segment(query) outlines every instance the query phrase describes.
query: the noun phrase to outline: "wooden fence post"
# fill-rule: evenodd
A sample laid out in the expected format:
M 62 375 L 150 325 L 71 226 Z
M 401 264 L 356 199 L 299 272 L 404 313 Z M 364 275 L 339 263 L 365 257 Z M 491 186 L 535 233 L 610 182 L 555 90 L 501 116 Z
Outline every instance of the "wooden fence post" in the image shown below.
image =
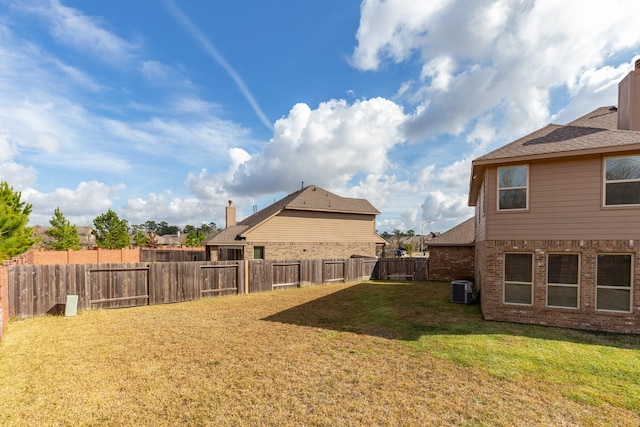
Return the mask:
M 243 262 L 244 276 L 244 294 L 249 294 L 249 276 L 248 272 L 249 266 L 248 267 L 249 262 L 245 260 L 241 262 Z

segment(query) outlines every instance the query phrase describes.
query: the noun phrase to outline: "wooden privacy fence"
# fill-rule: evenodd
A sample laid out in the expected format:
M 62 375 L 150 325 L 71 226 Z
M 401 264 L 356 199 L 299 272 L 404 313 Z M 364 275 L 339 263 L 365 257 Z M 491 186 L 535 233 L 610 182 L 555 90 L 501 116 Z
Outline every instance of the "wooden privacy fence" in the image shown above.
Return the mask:
M 205 297 L 270 291 L 283 288 L 339 282 L 353 282 L 369 278 L 392 279 L 415 279 L 426 278 L 426 259 L 396 259 L 351 258 L 347 259 L 274 261 L 255 260 L 251 261 L 167 262 L 114 264 L 15 265 L 9 267 L 9 308 L 11 316 L 25 318 L 47 314 L 57 314 L 64 311 L 67 295 L 78 295 L 78 310 L 128 307 L 144 305 L 180 302 L 195 300 Z
M 372 274 L 375 278 L 384 279 L 420 280 L 428 280 L 428 258 L 417 258 L 407 257 L 405 258 L 382 258 L 377 260 L 376 267 Z
M 176 262 L 199 261 L 206 261 L 206 253 L 204 249 L 140 249 L 140 262 Z
M 78 310 L 86 310 L 104 308 L 115 308 L 188 301 L 211 295 L 224 295 L 244 292 L 244 271 L 240 261 L 222 261 L 213 266 L 210 262 L 168 263 L 92 264 L 54 265 L 18 265 L 9 267 L 9 300 L 11 316 L 26 318 L 46 314 L 57 314 L 63 310 L 67 295 L 78 295 Z

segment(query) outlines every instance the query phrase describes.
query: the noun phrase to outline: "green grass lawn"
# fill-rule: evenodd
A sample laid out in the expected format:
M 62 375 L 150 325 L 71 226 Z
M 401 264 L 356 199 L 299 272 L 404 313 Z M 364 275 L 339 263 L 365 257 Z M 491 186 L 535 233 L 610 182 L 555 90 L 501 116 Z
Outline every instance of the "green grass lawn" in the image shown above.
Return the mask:
M 450 304 L 448 282 L 365 282 L 356 284 L 337 284 L 248 295 L 204 299 L 186 303 L 114 310 L 86 311 L 74 317 L 49 316 L 10 322 L 0 346 L 0 425 L 265 425 L 348 425 L 563 426 L 640 425 L 640 337 L 483 321 L 478 305 Z

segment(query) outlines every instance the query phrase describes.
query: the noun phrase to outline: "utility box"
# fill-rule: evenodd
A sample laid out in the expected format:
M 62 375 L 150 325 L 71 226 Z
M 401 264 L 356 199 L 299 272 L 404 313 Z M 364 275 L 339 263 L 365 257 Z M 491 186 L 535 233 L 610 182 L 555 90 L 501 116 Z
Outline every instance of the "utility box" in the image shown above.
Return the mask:
M 453 280 L 451 283 L 451 302 L 453 303 L 472 304 L 472 299 L 473 285 L 471 281 L 465 280 Z
M 65 316 L 74 316 L 77 314 L 78 296 L 79 295 L 67 295 L 66 299 L 65 312 Z

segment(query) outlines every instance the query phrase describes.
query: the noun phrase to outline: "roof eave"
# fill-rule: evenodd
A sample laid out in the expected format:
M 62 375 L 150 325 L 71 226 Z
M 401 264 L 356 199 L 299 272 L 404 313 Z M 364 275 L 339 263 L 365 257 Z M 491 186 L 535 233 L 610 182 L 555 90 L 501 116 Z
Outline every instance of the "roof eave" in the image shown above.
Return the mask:
M 315 208 L 311 207 L 307 208 L 301 207 L 290 207 L 286 206 L 283 210 L 288 210 L 311 211 L 319 212 L 342 213 L 351 214 L 374 215 L 378 215 L 381 213 L 377 210 L 373 211 L 352 211 L 335 209 L 321 208 Z

